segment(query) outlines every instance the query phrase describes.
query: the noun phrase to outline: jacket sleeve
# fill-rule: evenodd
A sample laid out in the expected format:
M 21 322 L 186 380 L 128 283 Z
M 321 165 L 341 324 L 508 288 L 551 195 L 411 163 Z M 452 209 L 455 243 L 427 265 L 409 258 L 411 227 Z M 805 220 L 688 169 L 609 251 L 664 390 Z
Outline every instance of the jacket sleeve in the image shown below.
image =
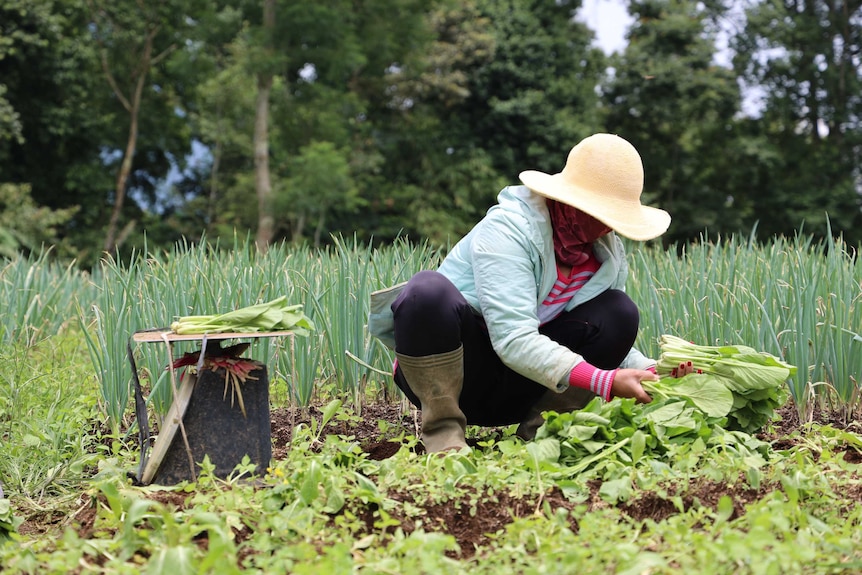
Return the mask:
M 487 218 L 481 230 L 476 233 L 472 243 L 472 263 L 479 308 L 488 329 L 492 346 L 505 365 L 524 376 L 558 392 L 564 391 L 568 386 L 568 374 L 574 365 L 584 360 L 581 356 L 539 333 L 539 321 L 536 312 L 539 288 L 537 282 L 543 263 L 539 251 L 528 241 L 525 231 L 530 224 L 526 219 L 510 214 L 505 214 L 492 218 Z M 519 221 L 505 221 L 506 217 Z
M 640 351 L 633 347 L 626 356 L 620 366 L 622 368 L 628 368 L 644 370 L 650 367 L 656 366 L 656 361 L 645 356 Z

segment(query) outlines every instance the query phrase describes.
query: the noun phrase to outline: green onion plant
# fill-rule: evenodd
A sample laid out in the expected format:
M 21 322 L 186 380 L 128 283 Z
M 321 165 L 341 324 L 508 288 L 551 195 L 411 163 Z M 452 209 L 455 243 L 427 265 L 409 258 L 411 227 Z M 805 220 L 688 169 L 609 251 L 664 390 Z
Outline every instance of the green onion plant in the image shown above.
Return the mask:
M 50 250 L 45 249 L 37 254 L 26 256 L 19 255 L 11 260 L 0 261 L 0 298 L 4 303 L 5 312 L 0 314 L 0 343 L 6 344 L 17 343 L 32 345 L 38 341 L 59 332 L 74 321 L 77 298 L 88 302 L 93 296 L 94 290 L 86 273 L 78 269 L 71 263 L 64 266 L 50 259 Z
M 401 240 L 387 246 L 362 245 L 354 239 L 335 238 L 331 247 L 320 249 L 288 244 L 273 245 L 265 254 L 257 251 L 251 238 L 236 238 L 230 247 L 204 241 L 177 244 L 170 252 L 138 254 L 125 265 L 109 259 L 85 282 L 71 271 L 53 270 L 44 281 L 50 286 L 70 274 L 75 283 L 95 369 L 111 419 L 118 418 L 129 395 L 124 346 L 134 330 L 167 326 L 178 316 L 220 313 L 285 296 L 290 304 L 300 304 L 317 328 L 309 337 L 280 342 L 266 338 L 254 341 L 249 353 L 270 367 L 273 377 L 288 383 L 286 396 L 272 399 L 305 407 L 331 393 L 358 410 L 369 393 L 395 398 L 399 394 L 389 375 L 394 354 L 366 332 L 369 293 L 405 281 L 419 270 L 437 268 L 445 250 Z M 661 335 L 671 334 L 702 345 L 743 344 L 773 355 L 797 367 L 787 386 L 801 417 L 809 417 L 818 403 L 849 416 L 859 412 L 862 369 L 862 265 L 856 251 L 838 238 L 817 241 L 801 233 L 791 238 L 777 237 L 764 241 L 736 236 L 667 247 L 635 243 L 628 244 L 630 273 L 626 289 L 641 310 L 641 328 L 636 345 L 648 356 L 658 358 Z M 163 345 L 149 344 L 137 346 L 138 368 L 149 385 L 152 408 L 163 414 L 172 400 L 165 372 L 167 358 Z M 178 344 L 177 354 L 194 348 L 196 344 Z

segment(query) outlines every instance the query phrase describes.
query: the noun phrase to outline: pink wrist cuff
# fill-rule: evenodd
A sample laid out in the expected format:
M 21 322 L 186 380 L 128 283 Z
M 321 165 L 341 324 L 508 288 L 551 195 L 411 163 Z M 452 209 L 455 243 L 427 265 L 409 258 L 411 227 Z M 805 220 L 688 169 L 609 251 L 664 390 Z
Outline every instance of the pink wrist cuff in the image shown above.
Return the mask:
M 572 370 L 569 377 L 569 383 L 574 386 L 589 390 L 601 397 L 606 401 L 610 400 L 611 392 L 613 381 L 618 369 L 610 370 L 602 370 L 584 361 L 576 365 Z

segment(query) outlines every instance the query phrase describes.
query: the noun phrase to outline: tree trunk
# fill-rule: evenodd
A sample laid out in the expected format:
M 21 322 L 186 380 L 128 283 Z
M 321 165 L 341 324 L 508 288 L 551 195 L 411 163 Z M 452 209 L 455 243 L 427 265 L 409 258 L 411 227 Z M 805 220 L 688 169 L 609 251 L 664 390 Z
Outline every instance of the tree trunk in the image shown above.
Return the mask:
M 255 182 L 258 204 L 258 227 L 256 237 L 256 245 L 261 252 L 265 253 L 271 243 L 273 235 L 274 221 L 272 214 L 272 193 L 269 169 L 268 154 L 268 122 L 269 98 L 272 81 L 272 75 L 262 74 L 258 78 L 258 90 L 256 108 L 254 143 Z
M 320 247 L 320 241 L 324 227 L 324 224 L 326 212 L 323 208 L 321 210 L 313 237 L 313 244 L 315 248 Z
M 269 101 L 273 78 L 273 74 L 269 71 L 270 65 L 268 61 L 264 66 L 265 71 L 258 73 L 257 78 L 258 91 L 257 95 L 255 117 L 254 142 L 255 182 L 258 204 L 258 227 L 256 237 L 256 244 L 258 249 L 264 254 L 272 241 L 274 230 L 274 218 L 272 212 L 272 191 L 269 168 L 268 129 Z M 275 23 L 275 0 L 264 0 L 263 19 L 267 55 L 271 55 L 272 36 Z
M 158 31 L 158 26 L 148 32 L 146 37 L 137 79 L 134 91 L 130 100 L 121 99 L 130 116 L 129 132 L 123 158 L 116 178 L 114 203 L 107 230 L 103 250 L 108 253 L 112 252 L 116 249 L 117 229 L 125 198 L 127 181 L 131 170 L 138 134 L 138 119 L 145 80 L 151 64 L 154 37 Z M 103 58 L 103 65 L 110 84 L 115 88 L 115 92 L 121 95 L 107 66 L 107 60 Z
M 213 162 L 211 168 L 209 203 L 207 210 L 206 226 L 210 232 L 214 226 L 219 189 L 219 174 L 221 158 L 223 153 L 223 144 L 220 136 L 217 136 L 213 153 Z
M 121 211 L 124 203 L 127 181 L 131 171 L 132 161 L 135 152 L 138 130 L 139 97 L 132 101 L 132 106 L 128 138 L 122 161 L 116 178 L 114 202 L 106 234 L 103 250 L 109 253 L 113 252 L 116 247 L 117 230 Z
M 304 210 L 297 217 L 293 227 L 292 240 L 293 244 L 297 244 L 301 241 L 304 231 L 306 216 Z

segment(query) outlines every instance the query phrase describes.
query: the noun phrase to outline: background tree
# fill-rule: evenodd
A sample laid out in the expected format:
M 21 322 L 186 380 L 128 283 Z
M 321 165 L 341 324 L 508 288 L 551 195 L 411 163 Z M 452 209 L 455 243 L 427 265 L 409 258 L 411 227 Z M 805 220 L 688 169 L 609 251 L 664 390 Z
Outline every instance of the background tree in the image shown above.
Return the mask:
M 517 174 L 526 169 L 536 169 L 554 173 L 562 169 L 569 149 L 581 139 L 600 129 L 599 100 L 595 89 L 607 64 L 603 52 L 591 45 L 594 36 L 591 30 L 575 17 L 581 5 L 581 1 L 549 1 L 480 0 L 480 10 L 492 23 L 496 46 L 494 58 L 480 69 L 470 84 L 471 93 L 460 119 L 470 118 L 474 140 L 481 142 L 493 158 L 493 166 L 511 182 L 516 182 Z
M 835 230 L 854 242 L 862 240 L 862 174 L 860 170 L 862 155 L 862 58 L 862 4 L 858 0 L 801 2 L 796 0 L 760 2 L 746 10 L 746 26 L 733 40 L 735 66 L 742 79 L 762 97 L 762 113 L 755 126 L 775 160 L 762 174 L 762 186 L 753 192 L 752 202 L 761 221 L 759 229 L 766 234 L 786 232 L 788 222 L 797 227 L 805 221 L 810 232 L 824 233 L 827 213 Z
M 93 264 L 106 247 L 128 253 L 145 243 L 155 249 L 179 240 L 263 232 L 261 244 L 282 239 L 325 244 L 332 232 L 385 243 L 401 235 L 445 245 L 466 233 L 522 169 L 560 170 L 566 149 L 595 131 L 617 132 L 633 141 L 645 158 L 647 201 L 669 209 L 675 218 L 666 241 L 685 242 L 703 235 L 758 229 L 760 234 L 794 233 L 805 220 L 807 230 L 825 233 L 825 216 L 852 242 L 860 238 L 860 14 L 859 1 L 753 3 L 734 42 L 735 70 L 716 64 L 717 23 L 727 15 L 721 0 L 634 0 L 628 48 L 610 61 L 592 45 L 593 33 L 576 18 L 580 0 L 115 0 L 9 0 L 0 5 L 0 181 L 44 225 L 58 255 Z M 747 95 L 762 95 L 760 107 L 741 109 L 739 82 L 744 81 Z M 270 201 L 257 202 L 261 168 L 269 174 Z M 7 201 L 0 219 L 18 221 Z
M 257 215 L 256 210 L 249 213 L 246 198 L 254 193 L 254 188 L 248 189 L 242 186 L 237 194 L 237 176 L 253 168 L 254 99 L 256 95 L 247 88 L 254 83 L 254 79 L 241 64 L 232 61 L 223 69 L 215 71 L 213 76 L 200 84 L 196 96 L 198 100 L 194 117 L 197 125 L 196 134 L 207 150 L 209 163 L 205 165 L 206 170 L 197 179 L 201 186 L 200 193 L 191 199 L 187 208 L 202 217 L 207 231 L 215 236 L 222 234 L 230 235 L 234 228 L 253 229 Z
M 575 18 L 580 2 L 525 2 L 477 0 L 456 5 L 444 4 L 429 18 L 437 37 L 426 58 L 401 71 L 393 107 L 401 113 L 399 118 L 411 131 L 400 131 L 385 155 L 403 160 L 389 164 L 388 181 L 403 182 L 401 189 L 409 194 L 406 231 L 440 242 L 453 241 L 471 227 L 493 203 L 502 186 L 517 183 L 517 174 L 524 169 L 560 170 L 570 147 L 600 126 L 595 86 L 604 67 L 604 54 L 590 46 L 593 33 Z M 409 159 L 418 157 L 424 160 L 418 165 Z
M 254 178 L 254 143 L 256 90 L 248 89 L 256 84 L 253 62 L 256 49 L 253 45 L 258 39 L 251 29 L 263 17 L 260 5 L 257 1 L 248 3 L 222 2 L 198 18 L 189 47 L 172 60 L 179 76 L 192 79 L 187 90 L 189 95 L 185 102 L 196 151 L 189 159 L 193 165 L 176 184 L 186 202 L 174 216 L 176 224 L 187 235 L 198 229 L 205 231 L 208 237 L 232 237 L 233 233 L 257 229 L 258 213 Z
M 0 257 L 13 257 L 20 252 L 37 252 L 41 249 L 53 246 L 58 241 L 58 230 L 72 218 L 77 208 L 53 210 L 44 206 L 38 206 L 32 199 L 29 186 L 4 183 L 0 183 Z
M 166 108 L 166 117 L 174 115 L 171 108 L 173 92 L 169 76 L 154 73 L 158 66 L 180 47 L 185 39 L 196 5 L 186 0 L 88 0 L 92 19 L 91 29 L 98 48 L 102 71 L 116 101 L 123 109 L 129 123 L 125 140 L 120 152 L 110 216 L 107 227 L 103 249 L 112 252 L 118 243 L 119 225 L 138 141 L 141 117 L 145 100 L 154 100 Z M 155 113 L 157 109 L 149 108 L 149 113 Z M 126 227 L 130 230 L 132 220 Z
M 424 45 L 422 29 L 427 2 L 423 0 L 394 0 L 360 3 L 337 0 L 290 2 L 277 0 L 273 32 L 265 32 L 260 2 L 229 2 L 214 11 L 213 33 L 207 40 L 208 47 L 195 53 L 195 59 L 217 72 L 225 82 L 204 82 L 195 101 L 195 122 L 208 133 L 200 135 L 208 148 L 211 168 L 218 168 L 205 187 L 192 173 L 184 185 L 202 199 L 205 190 L 220 189 L 219 215 L 213 219 L 216 228 L 262 229 L 260 219 L 280 212 L 286 217 L 273 222 L 273 238 L 288 237 L 298 241 L 306 234 L 324 237 L 329 231 L 350 231 L 357 224 L 348 211 L 327 208 L 327 215 L 309 228 L 297 212 L 281 212 L 282 206 L 297 207 L 308 192 L 291 188 L 292 182 L 309 180 L 292 173 L 305 163 L 298 158 L 318 144 L 330 143 L 337 156 L 348 153 L 350 173 L 357 194 L 374 194 L 382 155 L 377 145 L 382 132 L 378 104 L 385 99 L 387 71 Z M 250 220 L 248 193 L 255 193 L 260 180 L 244 158 L 242 130 L 250 114 L 243 91 L 244 75 L 256 86 L 261 72 L 272 74 L 266 101 L 266 154 L 260 153 L 262 139 L 257 137 L 257 168 L 267 163 L 271 193 L 270 207 L 258 207 L 254 220 Z M 238 20 L 239 24 L 228 44 L 224 36 Z M 330 208 L 356 204 L 351 201 L 331 203 Z M 318 229 L 319 222 L 326 222 L 326 230 Z M 332 193 L 321 197 L 330 203 Z M 192 199 L 197 206 L 207 202 Z M 258 137 L 263 124 L 258 121 Z M 256 110 L 262 109 L 259 97 Z
M 382 117 L 385 137 L 379 137 L 380 149 L 387 161 L 381 167 L 377 196 L 372 200 L 371 223 L 377 227 L 377 237 L 387 241 L 401 234 L 430 239 L 439 244 L 455 238 L 469 228 L 492 202 L 496 193 L 505 183 L 492 164 L 492 159 L 472 130 L 476 120 L 468 118 L 466 108 L 473 89 L 472 82 L 482 68 L 495 58 L 495 42 L 490 20 L 481 13 L 475 2 L 445 2 L 428 14 L 426 21 L 433 40 L 419 56 L 390 70 L 387 79 L 390 83 L 386 107 L 377 113 Z
M 324 238 L 329 233 L 356 233 L 365 239 L 376 232 L 372 217 L 365 212 L 355 215 L 339 207 L 375 204 L 393 188 L 403 189 L 403 182 L 388 180 L 385 168 L 401 158 L 387 157 L 394 131 L 406 128 L 394 118 L 400 113 L 391 107 L 391 72 L 400 67 L 409 66 L 424 52 L 430 39 L 425 18 L 434 0 L 381 0 L 354 2 L 327 0 L 287 3 L 284 7 L 287 44 L 285 53 L 287 58 L 284 83 L 274 94 L 273 164 L 276 169 L 281 206 L 307 192 L 301 189 L 290 190 L 288 184 L 299 181 L 294 172 L 305 162 L 293 160 L 328 141 L 336 154 L 348 154 L 351 185 L 344 189 L 356 189 L 356 197 L 344 202 L 333 201 L 331 193 L 321 198 L 328 213 L 326 229 L 313 232 Z M 294 212 L 285 232 L 289 237 L 298 238 L 295 227 L 300 221 Z M 410 158 L 409 165 L 420 165 L 423 155 Z
M 641 154 L 645 167 L 645 201 L 668 210 L 673 218 L 670 230 L 662 239 L 667 242 L 684 241 L 704 232 L 735 231 L 741 229 L 744 210 L 738 197 L 740 191 L 730 185 L 738 156 L 735 117 L 741 105 L 740 91 L 732 71 L 715 64 L 715 30 L 709 23 L 721 12 L 689 0 L 638 0 L 630 3 L 629 10 L 635 20 L 628 34 L 628 44 L 624 52 L 613 60 L 613 74 L 602 86 L 606 107 L 606 129 L 631 141 Z
M 269 142 L 270 94 L 278 61 L 275 57 L 274 40 L 276 29 L 276 0 L 263 0 L 262 5 L 263 19 L 259 30 L 258 57 L 254 63 L 257 91 L 255 105 L 254 139 L 253 138 L 255 174 L 255 187 L 258 204 L 258 220 L 256 236 L 256 244 L 259 250 L 266 251 L 273 238 L 274 226 L 272 188 L 269 165 Z
M 86 30 L 87 10 L 83 0 L 11 0 L 0 4 L 0 97 L 0 183 L 14 183 L 33 200 L 35 207 L 75 211 L 75 216 L 64 223 L 54 222 L 56 255 L 86 259 L 93 241 L 100 242 L 103 231 L 98 217 L 105 200 L 100 188 L 110 184 L 110 175 L 105 172 L 100 152 L 109 121 L 104 114 L 92 111 L 91 102 L 100 84 L 96 55 L 89 42 Z M 33 215 L 46 213 L 37 211 Z
M 291 176 L 285 180 L 287 191 L 277 196 L 281 202 L 277 211 L 289 223 L 293 242 L 301 242 L 307 235 L 306 225 L 313 227 L 312 240 L 314 247 L 320 246 L 327 218 L 335 214 L 354 214 L 364 204 L 351 174 L 348 150 L 338 150 L 332 142 L 313 142 L 301 149 L 298 154 L 290 159 L 289 172 Z

